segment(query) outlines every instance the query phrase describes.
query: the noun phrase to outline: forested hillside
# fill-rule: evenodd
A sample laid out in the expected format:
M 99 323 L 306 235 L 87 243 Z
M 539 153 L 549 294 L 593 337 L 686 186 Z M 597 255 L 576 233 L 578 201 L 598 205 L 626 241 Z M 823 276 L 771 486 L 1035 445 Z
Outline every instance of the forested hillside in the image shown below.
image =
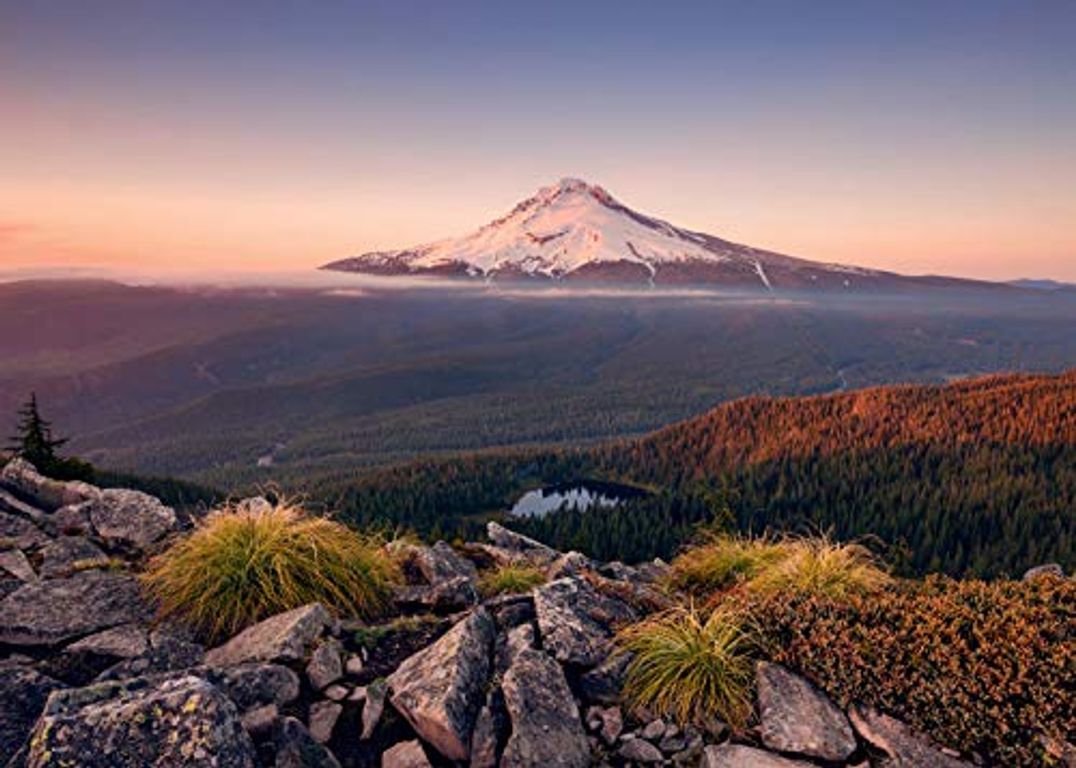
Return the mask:
M 310 484 L 311 491 L 359 521 L 384 520 L 444 535 L 473 532 L 482 516 L 505 510 L 520 489 L 589 477 L 634 483 L 652 489 L 652 495 L 599 513 L 562 512 L 516 523 L 516 527 L 563 548 L 577 548 L 599 557 L 633 560 L 670 555 L 699 525 L 727 516 L 742 530 L 830 531 L 839 538 L 872 536 L 902 572 L 998 575 L 1054 559 L 1071 569 L 1074 562 L 1074 511 L 1076 507 L 1076 371 L 1057 376 L 994 376 L 942 386 L 894 386 L 810 398 L 747 398 L 636 440 L 619 441 L 588 450 L 511 452 L 414 463 L 358 479 L 339 476 Z

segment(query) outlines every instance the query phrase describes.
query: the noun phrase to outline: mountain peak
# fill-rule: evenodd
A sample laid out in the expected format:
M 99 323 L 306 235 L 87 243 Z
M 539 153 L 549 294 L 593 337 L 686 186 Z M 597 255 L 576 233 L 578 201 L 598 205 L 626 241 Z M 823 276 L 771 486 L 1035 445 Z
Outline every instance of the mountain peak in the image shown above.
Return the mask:
M 598 281 L 602 283 L 704 285 L 770 291 L 776 288 L 845 290 L 869 283 L 904 279 L 894 275 L 859 268 L 813 262 L 773 253 L 679 227 L 628 208 L 600 186 L 570 175 L 542 188 L 501 217 L 464 236 L 398 250 L 373 252 L 329 264 L 326 269 L 388 275 L 427 275 L 502 280 L 529 279 Z

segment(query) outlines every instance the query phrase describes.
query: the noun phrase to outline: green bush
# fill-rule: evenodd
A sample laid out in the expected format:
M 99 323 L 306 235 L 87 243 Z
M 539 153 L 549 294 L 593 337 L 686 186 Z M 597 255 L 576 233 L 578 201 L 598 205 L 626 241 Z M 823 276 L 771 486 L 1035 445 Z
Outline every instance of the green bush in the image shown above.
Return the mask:
M 389 604 L 391 586 L 397 577 L 397 567 L 378 538 L 363 535 L 326 518 L 308 516 L 294 506 L 283 503 L 265 510 L 226 508 L 213 513 L 188 536 L 151 561 L 143 581 L 159 604 L 161 616 L 183 619 L 210 640 L 229 636 L 268 616 L 313 602 L 321 602 L 329 609 L 345 615 L 368 618 L 381 614 Z
M 804 673 L 844 706 L 859 700 L 902 719 L 947 746 L 984 756 L 991 764 L 1014 766 L 1050 765 L 1044 744 L 1073 738 L 1076 727 L 1076 698 L 1073 694 L 1076 618 L 1076 584 L 1066 579 L 1044 579 L 1032 582 L 955 581 L 935 576 L 921 582 L 905 582 L 872 595 L 847 594 L 837 598 L 805 593 L 741 593 L 732 598 L 755 618 L 772 659 Z

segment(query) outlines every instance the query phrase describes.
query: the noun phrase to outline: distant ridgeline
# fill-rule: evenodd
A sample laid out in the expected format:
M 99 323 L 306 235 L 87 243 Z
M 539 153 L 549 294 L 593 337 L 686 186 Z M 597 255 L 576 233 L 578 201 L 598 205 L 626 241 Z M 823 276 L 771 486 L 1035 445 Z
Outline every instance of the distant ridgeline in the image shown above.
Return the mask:
M 1017 375 L 995 376 L 936 386 L 889 386 L 833 395 L 799 398 L 749 398 L 727 403 L 703 415 L 642 437 L 578 451 L 491 452 L 444 460 L 419 461 L 359 478 L 339 476 L 312 481 L 306 490 L 360 523 L 383 521 L 442 536 L 475 536 L 484 516 L 506 510 L 522 490 L 589 477 L 637 485 L 653 492 L 600 511 L 562 511 L 513 523 L 516 528 L 565 549 L 576 548 L 601 559 L 634 561 L 671 554 L 699 525 L 726 517 L 743 530 L 829 531 L 839 539 L 872 536 L 901 573 L 945 572 L 957 575 L 1013 575 L 1034 564 L 1057 560 L 1069 571 L 1076 565 L 1076 370 L 1057 376 Z

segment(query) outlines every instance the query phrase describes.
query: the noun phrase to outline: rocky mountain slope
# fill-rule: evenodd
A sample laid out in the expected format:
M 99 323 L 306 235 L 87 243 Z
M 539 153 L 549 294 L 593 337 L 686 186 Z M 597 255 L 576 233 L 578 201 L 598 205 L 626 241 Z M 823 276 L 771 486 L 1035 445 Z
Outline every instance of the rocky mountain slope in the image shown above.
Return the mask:
M 459 764 L 521 768 L 526 766 L 651 765 L 765 768 L 809 768 L 813 766 L 961 766 L 962 760 L 880 712 L 857 706 L 843 712 L 808 681 L 779 666 L 761 662 L 757 669 L 757 726 L 733 733 L 719 721 L 684 728 L 621 704 L 618 683 L 628 659 L 612 653 L 615 627 L 668 605 L 668 597 L 654 585 L 666 566 L 660 562 L 633 567 L 558 552 L 491 522 L 487 542 L 461 546 L 400 544 L 408 584 L 398 589 L 398 618 L 375 626 L 335 619 L 317 603 L 276 615 L 207 650 L 180 626 L 157 623 L 136 579 L 141 562 L 187 525 L 183 517 L 146 494 L 47 480 L 16 459 L 0 475 L 0 763 L 13 767 L 90 766 L 380 766 L 395 768 Z M 482 599 L 477 588 L 478 568 L 493 562 L 527 563 L 543 570 L 548 581 L 527 593 Z
M 322 269 L 382 275 L 429 275 L 497 280 L 546 280 L 648 285 L 704 285 L 766 291 L 782 290 L 897 291 L 929 286 L 990 285 L 942 278 L 908 278 L 893 273 L 846 265 L 809 261 L 735 243 L 708 234 L 684 229 L 628 208 L 602 188 L 579 179 L 566 178 L 518 204 L 510 213 L 465 236 L 398 250 L 373 252 L 327 264 Z

